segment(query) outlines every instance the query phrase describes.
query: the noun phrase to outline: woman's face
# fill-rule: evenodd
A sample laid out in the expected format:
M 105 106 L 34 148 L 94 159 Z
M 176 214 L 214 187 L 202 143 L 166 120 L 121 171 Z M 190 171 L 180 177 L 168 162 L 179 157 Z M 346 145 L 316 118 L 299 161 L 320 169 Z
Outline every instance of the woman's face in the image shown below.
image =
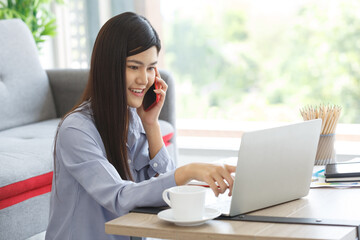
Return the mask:
M 126 90 L 128 106 L 136 108 L 139 108 L 142 104 L 143 99 L 145 94 L 150 87 L 155 81 L 155 68 L 157 64 L 158 58 L 157 48 L 154 46 L 144 51 L 135 55 L 127 57 L 126 62 Z

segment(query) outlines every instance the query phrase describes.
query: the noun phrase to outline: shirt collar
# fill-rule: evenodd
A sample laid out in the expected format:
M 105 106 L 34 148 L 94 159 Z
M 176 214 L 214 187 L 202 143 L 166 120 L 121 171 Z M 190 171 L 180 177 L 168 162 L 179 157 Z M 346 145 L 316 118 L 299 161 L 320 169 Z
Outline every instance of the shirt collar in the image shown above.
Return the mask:
M 135 108 L 130 108 L 129 106 L 129 120 L 128 133 L 127 146 L 131 149 L 135 144 L 139 138 L 140 138 L 141 134 L 145 134 L 145 131 L 142 125 L 141 120 L 137 113 Z

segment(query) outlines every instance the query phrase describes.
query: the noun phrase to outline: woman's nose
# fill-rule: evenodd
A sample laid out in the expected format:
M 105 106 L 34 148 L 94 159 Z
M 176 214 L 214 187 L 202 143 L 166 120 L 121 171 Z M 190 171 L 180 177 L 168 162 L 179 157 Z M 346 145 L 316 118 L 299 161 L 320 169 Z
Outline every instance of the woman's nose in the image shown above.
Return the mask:
M 145 71 L 141 71 L 137 77 L 136 80 L 137 84 L 142 85 L 147 85 L 148 81 L 148 77 L 149 77 L 147 72 Z

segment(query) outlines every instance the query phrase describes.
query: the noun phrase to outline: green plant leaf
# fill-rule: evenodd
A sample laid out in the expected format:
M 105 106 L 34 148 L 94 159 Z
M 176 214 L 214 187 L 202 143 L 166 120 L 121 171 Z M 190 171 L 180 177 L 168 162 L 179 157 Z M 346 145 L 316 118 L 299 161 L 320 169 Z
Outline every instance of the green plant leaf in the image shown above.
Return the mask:
M 13 6 L 12 0 L 8 0 L 7 3 L 8 8 L 12 8 Z
M 4 19 L 21 18 L 21 20 L 23 16 L 16 11 L 12 9 L 5 8 L 1 9 L 0 10 L 0 16 L 1 16 L 0 18 L 3 19 Z
M 56 33 L 56 27 L 55 18 L 49 9 L 50 9 L 50 5 L 54 0 L 8 0 L 5 2 L 0 0 L 0 19 L 7 19 L 18 18 L 22 19 L 29 28 L 33 36 L 39 50 L 41 45 L 45 40 L 42 38 L 45 36 L 54 36 Z M 62 0 L 55 0 L 55 3 L 62 4 L 65 2 Z
M 56 33 L 56 25 L 55 23 L 56 19 L 54 18 L 48 22 L 44 27 L 44 30 L 39 34 L 45 36 L 43 35 L 54 36 Z

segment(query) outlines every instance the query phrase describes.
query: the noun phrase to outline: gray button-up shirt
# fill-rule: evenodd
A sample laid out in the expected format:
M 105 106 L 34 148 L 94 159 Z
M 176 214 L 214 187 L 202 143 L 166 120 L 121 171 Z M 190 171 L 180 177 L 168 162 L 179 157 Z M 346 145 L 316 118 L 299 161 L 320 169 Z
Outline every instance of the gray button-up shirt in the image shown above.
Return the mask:
M 139 117 L 134 109 L 130 109 L 130 120 L 127 145 L 128 155 L 128 162 L 135 182 L 122 179 L 114 167 L 106 158 L 106 152 L 101 137 L 95 126 L 88 103 L 82 107 L 82 111 L 71 114 L 64 121 L 60 127 L 56 147 L 56 154 L 54 178 L 51 196 L 49 225 L 46 234 L 46 239 L 50 240 L 57 239 L 65 240 L 70 239 L 102 240 L 107 239 L 130 239 L 125 236 L 106 235 L 104 230 L 106 222 L 125 214 L 135 207 L 148 206 L 158 206 L 165 205 L 162 199 L 162 190 L 176 185 L 174 177 L 175 163 L 170 158 L 165 146 L 161 149 L 155 157 L 150 160 L 147 139 Z M 153 177 L 158 173 L 159 177 Z

